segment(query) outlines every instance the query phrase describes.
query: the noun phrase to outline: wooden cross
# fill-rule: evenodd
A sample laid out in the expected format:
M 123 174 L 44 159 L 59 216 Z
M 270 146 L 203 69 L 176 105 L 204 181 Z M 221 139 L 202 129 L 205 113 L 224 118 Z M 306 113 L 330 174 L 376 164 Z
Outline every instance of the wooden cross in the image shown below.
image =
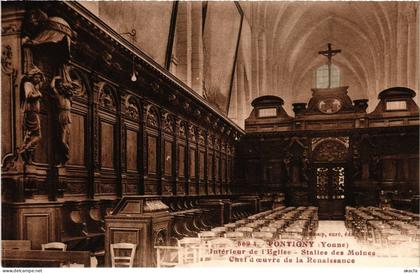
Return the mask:
M 341 53 L 341 49 L 332 50 L 331 45 L 331 43 L 329 43 L 327 44 L 328 48 L 326 51 L 319 51 L 319 55 L 320 54 L 327 57 L 328 59 L 328 88 L 332 87 L 331 86 L 331 71 L 332 57 L 336 55 L 337 53 Z

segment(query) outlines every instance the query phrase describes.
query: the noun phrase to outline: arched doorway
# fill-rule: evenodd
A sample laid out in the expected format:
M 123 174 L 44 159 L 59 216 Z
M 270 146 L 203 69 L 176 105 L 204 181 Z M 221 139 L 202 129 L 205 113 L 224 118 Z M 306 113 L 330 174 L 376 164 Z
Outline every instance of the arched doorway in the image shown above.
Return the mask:
M 343 219 L 346 201 L 346 192 L 345 190 L 347 181 L 346 174 L 348 173 L 347 164 L 349 141 L 348 137 L 333 138 L 329 137 L 327 138 L 318 138 L 312 140 L 313 161 L 315 197 L 319 210 L 319 218 L 323 220 L 332 219 Z

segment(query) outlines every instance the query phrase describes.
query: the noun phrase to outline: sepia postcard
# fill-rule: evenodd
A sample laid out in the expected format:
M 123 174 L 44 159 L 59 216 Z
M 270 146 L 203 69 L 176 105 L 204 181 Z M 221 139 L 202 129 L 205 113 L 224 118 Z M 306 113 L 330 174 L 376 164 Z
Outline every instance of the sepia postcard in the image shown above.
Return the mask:
M 110 271 L 119 270 L 218 270 L 319 271 L 379 270 L 386 272 L 418 273 L 420 265 L 419 162 L 419 113 L 420 19 L 418 2 L 401 1 L 2 1 L 1 116 L 1 200 L 2 272 Z

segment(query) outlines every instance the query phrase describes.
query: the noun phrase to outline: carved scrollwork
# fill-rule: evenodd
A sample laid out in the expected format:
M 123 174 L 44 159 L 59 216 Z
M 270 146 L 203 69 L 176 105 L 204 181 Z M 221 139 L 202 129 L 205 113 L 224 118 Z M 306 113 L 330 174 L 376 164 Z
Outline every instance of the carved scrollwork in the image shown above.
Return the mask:
M 156 228 L 153 233 L 153 245 L 156 246 L 163 246 L 168 244 L 167 239 L 168 235 L 167 237 L 168 232 L 167 229 L 163 228 Z M 153 255 L 153 259 L 154 266 L 157 264 L 156 259 L 155 261 L 157 255 Z
M 174 133 L 175 129 L 175 120 L 174 116 L 168 113 L 165 113 L 163 116 L 163 130 L 169 133 Z
M 2 48 L 2 55 L 1 59 L 2 69 L 6 74 L 10 74 L 13 73 L 14 70 L 12 66 L 12 61 L 13 53 L 12 49 L 10 45 L 3 45 Z
M 122 128 L 122 129 L 120 133 L 121 137 L 121 144 L 122 142 L 121 149 L 121 167 L 123 171 L 126 171 L 127 167 L 127 131 L 126 126 L 121 120 Z
M 8 35 L 18 33 L 20 32 L 20 27 L 18 25 L 14 24 L 3 24 L 1 30 L 1 34 L 4 35 Z
M 99 92 L 98 101 L 100 106 L 109 110 L 111 110 L 116 111 L 116 107 L 117 103 L 116 104 L 116 99 L 114 96 L 114 89 L 109 85 L 105 83 L 101 82 L 102 83 L 98 83 L 102 86 L 99 88 Z
M 93 146 L 93 150 L 94 168 L 96 169 L 100 169 L 100 142 L 99 144 L 100 138 L 100 121 L 99 119 L 95 119 L 94 122 L 94 127 L 93 131 L 94 137 L 93 136 L 94 141 Z M 94 112 L 95 110 L 94 116 L 97 117 L 98 115 L 98 111 L 96 107 L 95 108 Z
M 180 120 L 178 123 L 178 136 L 186 138 L 186 131 L 187 133 L 186 126 L 187 126 L 185 122 Z
M 136 121 L 138 121 L 140 117 L 139 105 L 137 101 L 133 96 L 129 95 L 126 98 L 125 102 L 126 114 L 126 118 Z
M 76 68 L 71 66 L 67 66 L 68 68 L 68 73 L 67 73 L 70 78 L 69 80 L 73 83 L 74 88 L 73 95 L 75 97 L 80 97 L 87 98 L 87 94 L 86 79 L 81 71 Z
M 153 127 L 159 127 L 159 121 L 157 109 L 153 106 L 152 105 L 148 105 L 146 108 L 146 124 Z
M 342 142 L 334 140 L 328 139 L 327 139 L 318 143 L 314 149 L 314 156 L 315 160 L 320 161 L 326 161 L 328 162 L 338 160 L 345 160 L 347 156 L 348 150 L 348 146 L 345 146 Z

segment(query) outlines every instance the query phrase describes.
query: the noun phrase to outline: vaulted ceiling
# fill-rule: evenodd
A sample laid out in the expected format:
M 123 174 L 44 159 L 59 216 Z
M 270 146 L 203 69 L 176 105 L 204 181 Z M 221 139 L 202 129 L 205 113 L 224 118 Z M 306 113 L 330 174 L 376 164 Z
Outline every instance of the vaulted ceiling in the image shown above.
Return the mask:
M 253 74 L 253 98 L 263 95 L 277 95 L 285 99 L 285 107 L 290 112 L 292 102 L 307 102 L 311 94 L 310 90 L 314 85 L 314 70 L 328 60 L 317 52 L 326 49 L 327 43 L 332 43 L 333 47 L 343 51 L 333 58 L 333 63 L 339 66 L 341 73 L 341 85 L 349 85 L 349 94 L 352 99 L 370 98 L 370 109 L 376 105 L 377 94 L 384 89 L 394 86 L 406 86 L 418 91 L 418 18 L 417 11 L 418 3 L 414 2 L 252 2 L 251 14 L 253 47 L 253 64 L 258 72 Z

